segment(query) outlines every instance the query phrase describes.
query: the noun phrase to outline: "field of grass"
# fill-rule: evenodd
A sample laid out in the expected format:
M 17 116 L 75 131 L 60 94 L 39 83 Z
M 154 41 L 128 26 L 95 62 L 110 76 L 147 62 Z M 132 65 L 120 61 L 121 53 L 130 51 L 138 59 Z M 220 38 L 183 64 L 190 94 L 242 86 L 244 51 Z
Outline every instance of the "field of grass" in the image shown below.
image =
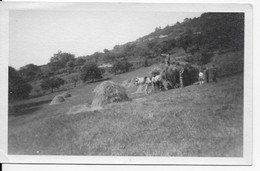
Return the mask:
M 243 78 L 242 74 L 238 74 L 231 76 L 222 78 L 216 83 L 211 83 L 203 85 L 193 85 L 180 89 L 175 89 L 148 95 L 140 94 L 132 94 L 137 88 L 131 88 L 126 91 L 133 100 L 129 102 L 118 103 L 110 105 L 103 109 L 98 111 L 87 111 L 76 114 L 68 114 L 68 111 L 75 106 L 89 104 L 92 102 L 93 94 L 92 92 L 98 83 L 92 83 L 70 90 L 72 97 L 65 103 L 51 106 L 49 104 L 52 98 L 59 92 L 17 103 L 15 111 L 9 113 L 8 148 L 8 154 L 59 155 L 96 155 L 141 156 L 180 156 L 241 157 L 243 150 Z M 147 75 L 154 66 L 143 68 L 124 74 L 114 76 L 112 80 L 120 83 L 127 79 L 130 79 L 134 77 Z

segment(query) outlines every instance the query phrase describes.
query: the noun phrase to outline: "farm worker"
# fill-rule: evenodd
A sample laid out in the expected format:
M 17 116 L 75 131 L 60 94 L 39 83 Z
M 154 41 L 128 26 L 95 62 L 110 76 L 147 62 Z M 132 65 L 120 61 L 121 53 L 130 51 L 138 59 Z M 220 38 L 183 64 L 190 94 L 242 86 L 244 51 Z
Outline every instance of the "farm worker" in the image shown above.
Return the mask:
M 204 84 L 205 76 L 203 72 L 201 70 L 199 73 L 199 83 L 200 85 Z
M 209 81 L 209 74 L 207 66 L 204 70 L 204 74 L 206 83 L 210 82 Z
M 209 82 L 213 81 L 213 78 L 214 72 L 212 67 L 209 67 L 208 72 L 208 76 L 209 76 L 208 80 Z
M 216 80 L 217 76 L 217 69 L 214 64 L 213 66 L 212 64 L 213 76 L 213 82 L 217 82 L 217 78 Z

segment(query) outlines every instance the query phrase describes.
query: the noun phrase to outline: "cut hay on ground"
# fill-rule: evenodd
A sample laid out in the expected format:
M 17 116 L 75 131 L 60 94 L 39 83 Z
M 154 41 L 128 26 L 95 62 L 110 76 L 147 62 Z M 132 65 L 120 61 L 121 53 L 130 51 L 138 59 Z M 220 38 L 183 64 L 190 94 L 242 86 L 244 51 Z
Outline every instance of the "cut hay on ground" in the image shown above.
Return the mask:
M 128 96 L 124 87 L 114 82 L 110 81 L 104 81 L 95 88 L 94 91 L 95 95 L 91 105 L 92 108 L 101 108 L 108 104 L 118 102 L 129 101 L 130 99 Z
M 66 92 L 65 92 L 61 95 L 65 98 L 67 98 L 72 96 L 70 93 Z
M 145 90 L 146 85 L 139 85 L 136 91 L 137 92 L 131 93 L 133 94 L 146 93 Z M 147 92 L 149 94 L 153 92 L 154 90 L 153 91 L 153 86 L 149 86 Z
M 133 79 L 128 79 L 124 81 L 123 82 L 121 85 L 126 88 L 134 87 L 135 86 L 134 82 L 135 84 L 135 78 L 131 78 Z
M 138 88 L 135 93 L 145 93 L 145 86 L 141 85 L 139 85 Z
M 86 104 L 82 105 L 79 105 L 71 107 L 67 113 L 68 115 L 72 115 L 88 111 L 90 111 L 90 109 L 89 105 L 84 105 Z
M 128 80 L 124 80 L 121 85 L 124 87 L 128 87 L 128 86 L 131 81 L 131 79 L 126 79 Z
M 59 104 L 66 101 L 64 97 L 60 95 L 58 95 L 54 97 L 50 104 L 50 105 L 54 105 Z

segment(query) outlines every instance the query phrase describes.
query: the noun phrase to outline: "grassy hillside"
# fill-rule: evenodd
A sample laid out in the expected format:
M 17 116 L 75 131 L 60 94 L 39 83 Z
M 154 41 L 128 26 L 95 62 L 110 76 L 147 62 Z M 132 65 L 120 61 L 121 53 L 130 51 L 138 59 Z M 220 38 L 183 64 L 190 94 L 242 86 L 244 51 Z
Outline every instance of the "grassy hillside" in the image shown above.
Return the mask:
M 175 89 L 168 91 L 148 95 L 140 94 L 141 95 L 132 94 L 137 88 L 133 88 L 126 90 L 133 101 L 111 105 L 104 109 L 99 111 L 86 111 L 75 114 L 69 114 L 70 109 L 74 107 L 91 104 L 93 96 L 92 91 L 98 83 L 93 83 L 71 90 L 72 97 L 64 104 L 50 106 L 49 102 L 56 94 L 52 94 L 21 102 L 17 105 L 19 109 L 16 113 L 10 113 L 9 117 L 8 146 L 9 154 L 38 154 L 42 155 L 46 154 L 77 155 L 98 155 L 163 156 L 227 156 L 231 157 L 242 156 L 243 146 L 243 76 L 240 74 L 235 75 L 223 78 L 216 83 L 212 83 L 201 86 L 197 85 L 188 86 L 182 89 Z M 121 83 L 126 79 L 146 75 L 155 66 L 151 66 L 113 77 L 112 81 Z

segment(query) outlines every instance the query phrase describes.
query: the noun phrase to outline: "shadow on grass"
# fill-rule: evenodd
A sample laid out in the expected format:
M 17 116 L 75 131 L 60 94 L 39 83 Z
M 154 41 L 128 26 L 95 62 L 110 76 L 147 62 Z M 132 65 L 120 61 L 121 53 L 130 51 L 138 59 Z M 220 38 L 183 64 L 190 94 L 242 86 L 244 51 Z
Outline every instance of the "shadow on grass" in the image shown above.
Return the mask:
M 43 100 L 45 101 L 41 101 L 29 103 L 17 105 L 9 105 L 8 110 L 8 114 L 14 116 L 18 116 L 30 114 L 40 109 L 41 108 L 43 104 L 49 103 L 52 101 L 50 100 Z

